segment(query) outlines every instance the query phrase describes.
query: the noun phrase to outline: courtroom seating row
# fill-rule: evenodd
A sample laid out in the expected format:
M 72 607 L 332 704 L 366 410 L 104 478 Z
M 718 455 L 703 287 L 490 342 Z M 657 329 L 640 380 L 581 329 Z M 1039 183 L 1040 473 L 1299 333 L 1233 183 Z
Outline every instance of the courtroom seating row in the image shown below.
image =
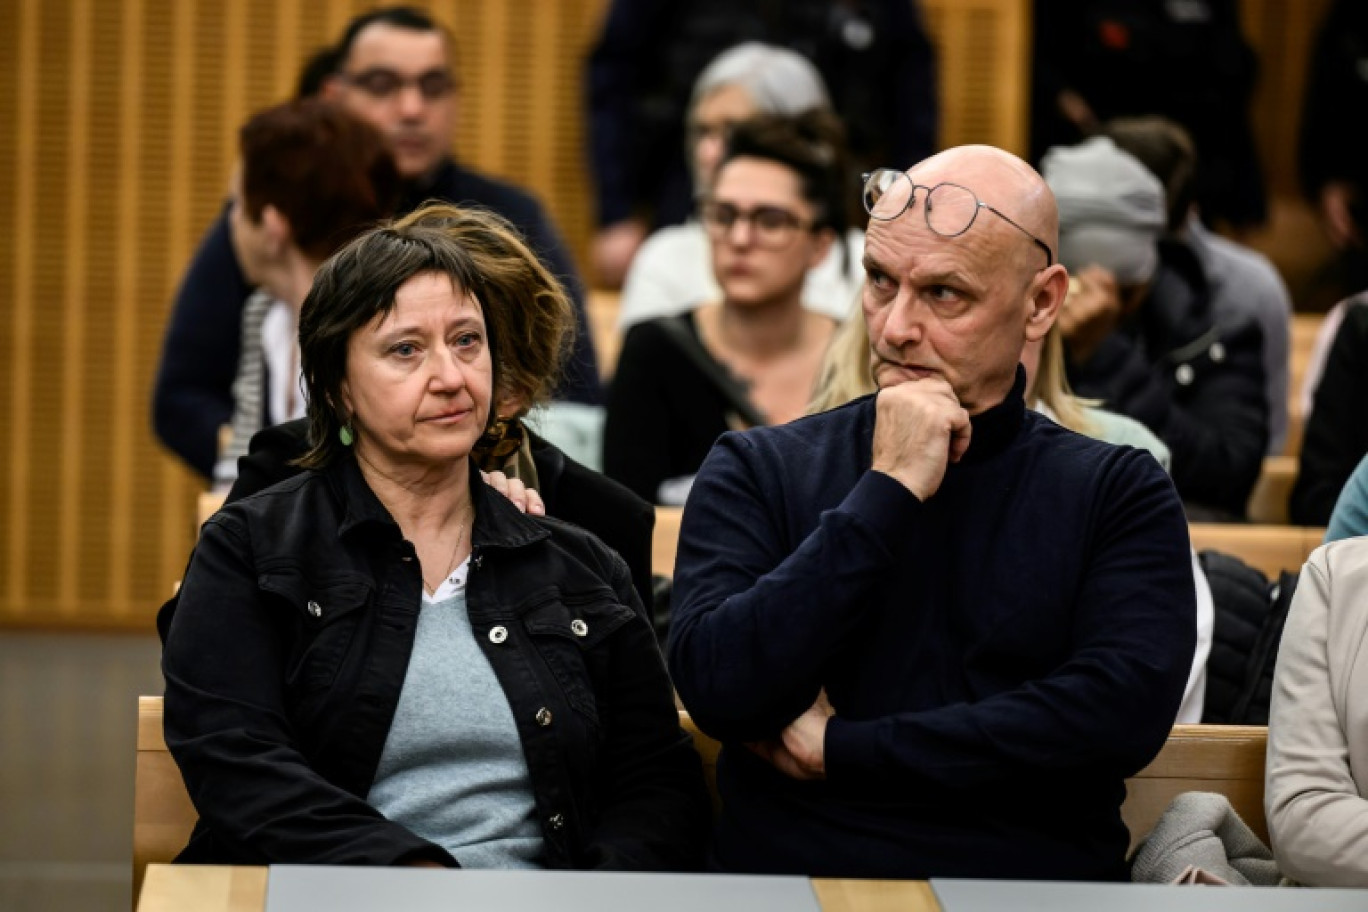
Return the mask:
M 1285 455 L 1264 458 L 1259 477 L 1247 503 L 1246 514 L 1251 523 L 1270 525 L 1285 525 L 1289 523 L 1289 507 L 1291 492 L 1296 480 L 1298 469 L 1298 457 Z
M 1274 580 L 1283 569 L 1297 574 L 1311 552 L 1320 545 L 1325 533 L 1324 528 L 1269 525 L 1209 523 L 1193 523 L 1188 526 L 1193 546 L 1198 551 L 1214 549 L 1236 556 Z M 683 509 L 676 507 L 657 507 L 653 547 L 653 572 L 658 575 L 672 577 Z
M 1207 791 L 1225 794 L 1233 807 L 1265 843 L 1268 837 L 1263 798 L 1267 728 L 1254 726 L 1177 725 L 1156 759 L 1127 783 L 1127 795 L 1121 813 L 1131 835 L 1131 850 L 1150 830 L 1175 796 L 1187 791 Z M 137 751 L 134 788 L 133 889 L 136 900 L 148 863 L 170 862 L 188 840 L 197 816 L 163 736 L 163 698 L 143 695 L 138 702 Z M 681 725 L 690 733 L 702 758 L 714 805 L 718 802 L 715 778 L 719 744 L 695 727 L 686 712 L 680 712 Z

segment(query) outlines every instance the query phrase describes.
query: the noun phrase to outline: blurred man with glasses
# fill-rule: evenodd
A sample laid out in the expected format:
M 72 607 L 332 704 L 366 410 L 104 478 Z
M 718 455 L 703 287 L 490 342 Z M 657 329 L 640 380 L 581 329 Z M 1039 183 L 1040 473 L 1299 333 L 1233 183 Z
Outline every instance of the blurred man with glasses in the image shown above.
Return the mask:
M 970 877 L 1125 880 L 1128 834 L 1120 815 L 1126 778 L 1143 768 L 1162 746 L 1178 710 L 1195 646 L 1195 601 L 1185 519 L 1173 487 L 1150 454 L 1078 436 L 1025 407 L 1021 349 L 1050 330 L 1069 287 L 1067 270 L 1057 262 L 1058 222 L 1053 197 L 1039 175 L 1014 155 L 982 146 L 948 149 L 904 173 L 885 170 L 866 176 L 863 197 L 869 219 L 862 304 L 877 394 L 790 424 L 723 435 L 700 470 L 685 510 L 677 559 L 669 659 L 678 693 L 700 727 L 724 743 L 718 775 L 723 807 L 711 859 L 719 870 L 878 878 Z
M 478 204 L 501 214 L 521 230 L 551 271 L 565 283 L 577 307 L 576 347 L 557 398 L 594 405 L 601 399 L 596 362 L 584 310 L 583 290 L 570 255 L 537 200 L 521 189 L 476 173 L 455 162 L 450 151 L 458 104 L 458 85 L 453 66 L 453 41 L 447 30 L 419 9 L 391 6 L 366 13 L 351 21 L 330 59 L 335 72 L 321 80 L 322 94 L 383 133 L 407 187 L 398 212 L 403 215 L 427 199 Z M 208 478 L 217 457 L 219 430 L 232 417 L 232 383 L 238 367 L 242 306 L 252 291 L 232 251 L 226 210 L 203 241 L 179 288 L 167 330 L 154 391 L 153 424 L 160 439 L 196 471 Z

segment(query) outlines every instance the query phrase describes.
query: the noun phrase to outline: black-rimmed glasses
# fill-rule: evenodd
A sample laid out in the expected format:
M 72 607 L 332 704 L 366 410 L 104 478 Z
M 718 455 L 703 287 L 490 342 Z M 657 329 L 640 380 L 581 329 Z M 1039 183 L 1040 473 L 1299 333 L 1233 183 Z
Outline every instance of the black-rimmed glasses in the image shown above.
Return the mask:
M 379 100 L 388 100 L 398 95 L 405 87 L 412 85 L 416 87 L 423 98 L 428 101 L 438 101 L 448 96 L 455 90 L 456 82 L 452 74 L 444 69 L 434 69 L 411 78 L 387 68 L 373 68 L 355 74 L 343 72 L 338 74 L 341 79 L 363 92 Z
M 961 185 L 945 182 L 930 187 L 914 184 L 905 172 L 885 168 L 863 175 L 862 199 L 865 210 L 872 218 L 883 221 L 894 220 L 915 203 L 917 189 L 925 190 L 924 214 L 928 229 L 944 237 L 958 237 L 967 232 L 974 223 L 980 210 L 987 210 L 1023 233 L 1045 252 L 1048 266 L 1054 263 L 1053 251 L 1048 245 L 994 206 L 980 201 L 972 190 Z
M 799 231 L 810 229 L 812 225 L 786 209 L 775 206 L 758 206 L 748 211 L 730 203 L 705 198 L 699 202 L 699 217 L 706 231 L 715 240 L 722 240 L 728 236 L 737 222 L 750 223 L 756 245 L 774 249 L 787 246 Z

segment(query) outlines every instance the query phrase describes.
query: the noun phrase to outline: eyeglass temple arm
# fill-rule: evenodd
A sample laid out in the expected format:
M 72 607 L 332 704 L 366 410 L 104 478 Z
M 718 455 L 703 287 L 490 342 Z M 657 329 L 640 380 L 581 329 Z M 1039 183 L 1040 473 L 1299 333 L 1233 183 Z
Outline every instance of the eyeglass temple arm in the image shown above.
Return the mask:
M 1054 264 L 1053 252 L 1049 246 L 1014 220 L 990 204 L 979 201 L 979 205 L 1001 218 L 1024 234 L 1047 254 L 1047 268 Z

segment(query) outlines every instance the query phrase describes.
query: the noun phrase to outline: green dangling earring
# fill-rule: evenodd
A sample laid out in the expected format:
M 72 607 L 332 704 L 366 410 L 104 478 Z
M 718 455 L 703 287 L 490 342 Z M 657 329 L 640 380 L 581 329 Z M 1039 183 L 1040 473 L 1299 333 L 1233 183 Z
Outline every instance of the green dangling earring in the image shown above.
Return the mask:
M 341 426 L 338 433 L 339 439 L 343 446 L 348 447 L 352 446 L 355 440 L 355 435 L 354 430 L 350 421 Z

